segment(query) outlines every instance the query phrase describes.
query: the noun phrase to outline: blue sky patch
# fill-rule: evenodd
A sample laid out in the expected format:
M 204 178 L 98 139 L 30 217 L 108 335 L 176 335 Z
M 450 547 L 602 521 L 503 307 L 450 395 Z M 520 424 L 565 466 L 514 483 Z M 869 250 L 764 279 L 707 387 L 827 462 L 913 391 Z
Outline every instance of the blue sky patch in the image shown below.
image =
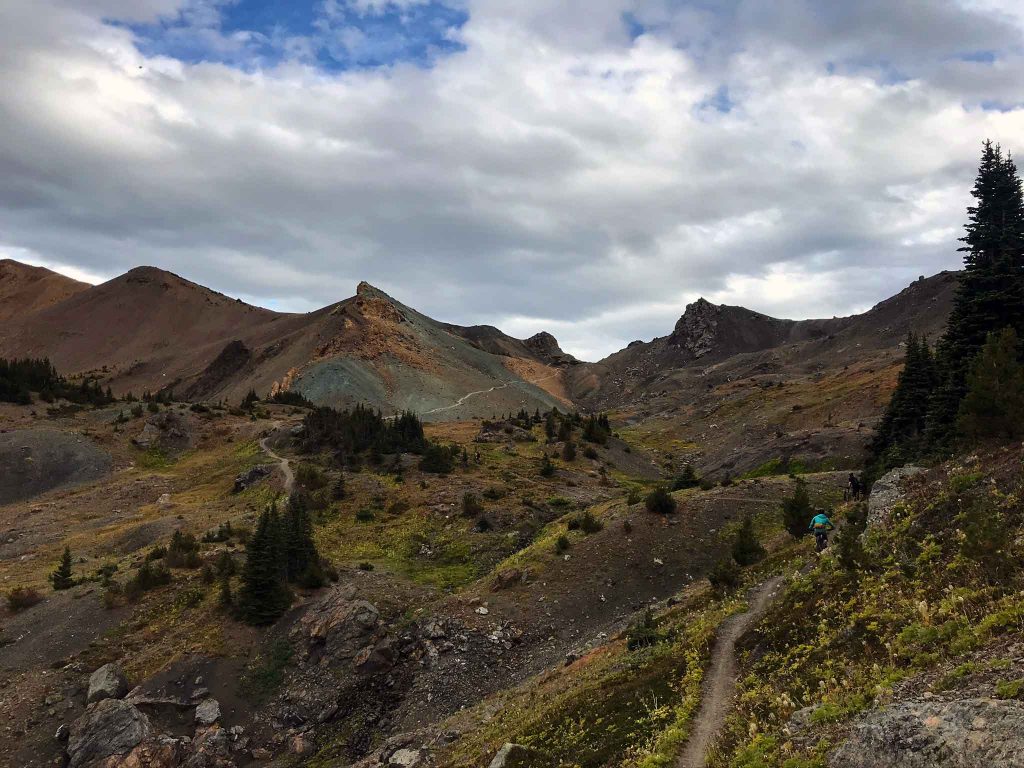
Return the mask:
M 428 67 L 439 57 L 465 49 L 456 35 L 469 17 L 463 9 L 436 0 L 400 4 L 383 0 L 291 0 L 285 4 L 268 0 L 190 0 L 177 14 L 149 24 L 123 24 L 114 18 L 107 23 L 125 27 L 134 32 L 140 51 L 146 55 L 164 55 L 191 63 L 212 61 L 248 69 L 272 66 L 287 60 L 303 61 L 329 71 L 383 66 L 405 62 Z

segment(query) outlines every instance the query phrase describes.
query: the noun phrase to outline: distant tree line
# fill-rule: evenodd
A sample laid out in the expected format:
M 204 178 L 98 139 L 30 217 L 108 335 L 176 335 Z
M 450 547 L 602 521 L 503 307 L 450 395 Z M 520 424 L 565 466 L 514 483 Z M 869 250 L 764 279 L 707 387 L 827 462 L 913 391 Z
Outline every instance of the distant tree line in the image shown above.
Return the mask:
M 964 253 L 964 270 L 946 328 L 933 351 L 924 339 L 911 334 L 907 339 L 905 365 L 870 448 L 868 477 L 876 477 L 891 468 L 912 461 L 948 455 L 956 449 L 989 440 L 1011 440 L 1024 438 L 1024 368 L 1021 349 L 1024 336 L 1024 188 L 1012 157 L 990 142 L 986 142 L 972 195 L 976 202 L 968 208 L 968 221 L 960 250 Z
M 79 383 L 72 383 L 60 375 L 48 359 L 0 359 L 0 401 L 27 405 L 32 403 L 32 393 L 37 393 L 40 399 L 47 402 L 63 399 L 79 404 L 104 405 L 114 401 L 114 397 L 109 387 L 104 390 L 94 379 L 84 379 Z

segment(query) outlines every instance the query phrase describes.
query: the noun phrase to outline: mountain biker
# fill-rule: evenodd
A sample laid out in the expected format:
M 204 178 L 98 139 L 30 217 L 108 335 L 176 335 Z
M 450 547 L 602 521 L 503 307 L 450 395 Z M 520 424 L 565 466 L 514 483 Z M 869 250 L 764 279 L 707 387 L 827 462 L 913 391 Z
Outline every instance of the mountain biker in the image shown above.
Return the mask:
M 854 474 L 850 472 L 848 480 L 848 486 L 851 500 L 859 500 L 861 493 L 861 484 L 859 478 Z
M 809 525 L 809 530 L 813 530 L 816 539 L 817 551 L 820 552 L 828 547 L 828 532 L 836 528 L 829 517 L 823 509 L 819 509 Z

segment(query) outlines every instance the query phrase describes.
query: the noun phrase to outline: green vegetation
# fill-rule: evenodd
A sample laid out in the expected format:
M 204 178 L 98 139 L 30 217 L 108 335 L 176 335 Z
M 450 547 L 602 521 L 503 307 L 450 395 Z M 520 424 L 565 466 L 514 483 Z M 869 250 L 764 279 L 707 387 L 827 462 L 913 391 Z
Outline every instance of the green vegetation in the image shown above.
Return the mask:
M 674 513 L 677 507 L 677 503 L 665 487 L 659 485 L 646 496 L 645 503 L 646 508 L 649 512 L 666 515 Z
M 379 453 L 409 452 L 424 453 L 428 446 L 421 421 L 413 412 L 404 412 L 392 419 L 386 419 L 378 412 L 360 404 L 349 410 L 340 411 L 327 407 L 316 407 L 303 420 L 304 431 L 303 450 L 309 452 L 329 449 L 342 456 L 352 456 L 373 450 Z
M 743 674 L 740 699 L 712 765 L 718 768 L 743 766 L 821 765 L 822 749 L 795 746 L 782 731 L 791 713 L 803 707 L 816 706 L 806 744 L 828 745 L 832 729 L 846 722 L 880 698 L 883 702 L 900 679 L 951 661 L 962 665 L 941 680 L 938 687 L 953 687 L 972 670 L 961 659 L 1024 629 L 1024 570 L 1021 566 L 1019 536 L 1024 526 L 1024 513 L 1018 501 L 1024 486 L 1020 449 L 979 457 L 971 467 L 952 465 L 933 484 L 920 489 L 904 501 L 889 526 L 864 530 L 862 506 L 850 505 L 844 530 L 833 550 L 821 557 L 812 569 L 792 578 L 750 641 L 757 649 Z
M 60 560 L 56 568 L 49 576 L 49 580 L 52 585 L 54 590 L 65 590 L 73 587 L 76 583 L 73 576 L 72 561 L 71 551 L 69 546 L 65 546 Z
M 743 520 L 739 529 L 736 534 L 732 544 L 731 553 L 734 561 L 740 566 L 754 565 L 765 557 L 766 551 L 759 541 L 754 530 L 753 518 L 748 514 Z
M 251 624 L 271 624 L 286 611 L 291 602 L 291 594 L 287 585 L 287 563 L 283 543 L 283 525 L 275 507 L 271 506 L 261 514 L 255 531 L 246 549 L 246 560 L 242 575 L 242 586 L 238 596 L 238 613 L 241 618 Z
M 109 387 L 104 391 L 94 379 L 85 378 L 78 384 L 72 384 L 59 374 L 48 359 L 0 359 L 0 402 L 9 402 L 25 405 L 32 404 L 32 392 L 38 393 L 41 400 L 50 403 L 58 399 L 64 399 L 80 405 L 88 404 L 99 406 L 114 402 L 114 398 Z
M 973 362 L 967 377 L 967 391 L 959 407 L 956 426 L 957 432 L 972 444 L 989 440 L 1015 440 L 1024 436 L 1024 367 L 1019 358 L 1020 343 L 1016 332 L 1011 326 L 998 333 L 990 333 L 983 348 Z
M 239 681 L 241 692 L 256 702 L 261 703 L 267 700 L 280 686 L 284 679 L 284 673 L 293 656 L 293 649 L 286 639 L 278 639 L 272 643 L 265 653 L 258 656 L 242 675 Z
M 782 505 L 782 518 L 783 524 L 788 533 L 796 539 L 808 534 L 808 525 L 813 515 L 813 510 L 807 488 L 806 483 L 798 479 L 792 496 L 783 500 Z

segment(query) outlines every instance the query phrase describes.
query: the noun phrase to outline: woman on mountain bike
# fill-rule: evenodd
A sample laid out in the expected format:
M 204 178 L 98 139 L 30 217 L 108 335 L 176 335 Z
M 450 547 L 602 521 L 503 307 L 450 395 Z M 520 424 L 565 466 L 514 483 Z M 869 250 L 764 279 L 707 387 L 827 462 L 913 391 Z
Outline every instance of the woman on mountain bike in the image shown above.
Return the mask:
M 816 539 L 817 551 L 820 552 L 828 547 L 828 532 L 834 530 L 835 526 L 823 509 L 819 509 L 809 525 L 809 530 L 813 530 Z

